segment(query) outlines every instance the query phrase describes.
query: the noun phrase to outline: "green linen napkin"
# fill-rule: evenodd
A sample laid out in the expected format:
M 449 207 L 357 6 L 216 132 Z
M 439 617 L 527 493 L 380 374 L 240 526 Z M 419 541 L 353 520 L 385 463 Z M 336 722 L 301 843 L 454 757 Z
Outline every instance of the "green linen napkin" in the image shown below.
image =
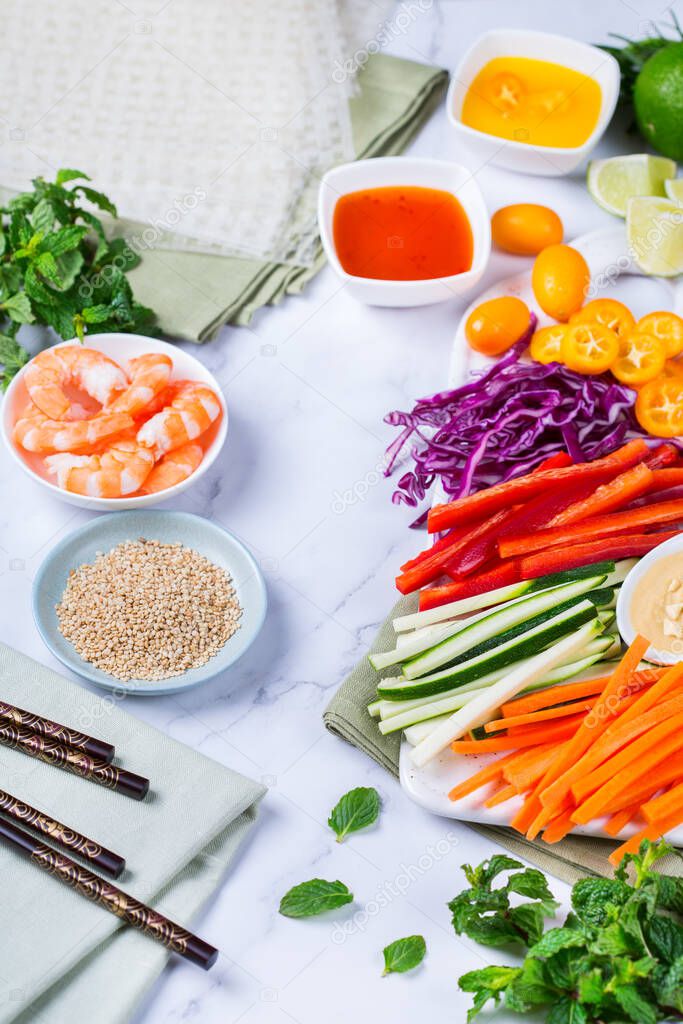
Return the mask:
M 100 698 L 10 648 L 0 644 L 0 689 L 3 699 L 115 743 L 118 763 L 151 779 L 150 795 L 141 803 L 0 746 L 0 785 L 7 791 L 104 844 L 127 859 L 127 869 L 116 884 L 186 927 L 217 888 L 228 866 L 254 822 L 263 787 L 171 739 L 121 710 L 115 697 Z M 0 934 L 0 1024 L 63 1024 L 68 1020 L 96 1020 L 100 1024 L 124 1024 L 168 960 L 166 950 L 46 874 L 4 843 L 0 843 L 0 875 L 3 889 Z M 207 940 L 220 947 L 220 935 L 205 936 Z
M 278 303 L 285 295 L 299 293 L 325 263 L 321 248 L 312 266 L 308 268 L 153 247 L 141 249 L 142 263 L 129 275 L 137 299 L 158 311 L 162 332 L 169 336 L 195 342 L 209 341 L 224 323 L 248 324 L 257 309 L 264 305 Z M 358 77 L 359 93 L 350 100 L 354 147 L 358 158 L 398 154 L 405 148 L 439 103 L 447 82 L 447 73 L 440 69 L 384 55 L 372 55 Z M 144 236 L 145 225 L 122 221 L 117 228 L 117 234 Z M 310 184 L 317 189 L 317 180 Z
M 323 721 L 328 730 L 365 752 L 387 770 L 398 776 L 400 737 L 398 733 L 383 736 L 366 710 L 369 703 L 375 698 L 377 674 L 365 656 L 344 681 L 324 712 Z M 471 828 L 517 855 L 536 865 L 544 871 L 570 884 L 589 873 L 611 877 L 612 869 L 607 859 L 617 843 L 599 838 L 570 836 L 558 843 L 550 845 L 539 841 L 530 841 L 512 830 L 502 827 L 471 824 Z M 395 634 L 391 623 L 394 618 L 417 610 L 417 594 L 398 601 L 376 635 L 369 653 L 386 651 L 395 647 Z M 683 875 L 683 863 L 676 857 L 662 858 L 660 869 L 671 874 Z

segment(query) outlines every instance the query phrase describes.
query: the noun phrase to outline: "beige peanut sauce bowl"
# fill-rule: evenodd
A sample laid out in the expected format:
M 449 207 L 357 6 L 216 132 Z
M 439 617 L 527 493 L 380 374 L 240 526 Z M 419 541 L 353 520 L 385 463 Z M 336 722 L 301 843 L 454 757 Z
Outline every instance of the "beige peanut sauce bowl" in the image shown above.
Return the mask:
M 683 581 L 683 532 L 649 551 L 628 574 L 620 590 L 617 601 L 616 612 L 619 631 L 625 643 L 630 644 L 638 633 L 637 623 L 639 619 L 646 621 L 651 617 L 656 623 L 666 618 L 666 607 L 679 603 L 674 596 L 668 596 L 667 588 L 674 577 Z M 667 649 L 653 642 L 646 652 L 644 660 L 661 665 L 672 665 L 683 661 L 683 637 L 670 636 L 671 649 Z M 679 618 L 672 618 L 671 622 L 680 622 L 683 633 L 683 607 Z M 652 637 L 641 627 L 641 631 L 648 641 Z

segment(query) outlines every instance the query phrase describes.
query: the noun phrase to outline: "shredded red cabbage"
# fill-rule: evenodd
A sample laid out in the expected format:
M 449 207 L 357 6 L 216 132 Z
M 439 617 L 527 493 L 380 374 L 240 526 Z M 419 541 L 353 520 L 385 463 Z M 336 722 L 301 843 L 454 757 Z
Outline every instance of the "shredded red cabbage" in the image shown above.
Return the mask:
M 461 496 L 530 471 L 551 455 L 566 450 L 575 462 L 597 459 L 613 450 L 633 436 L 647 436 L 636 420 L 633 409 L 635 392 L 617 383 L 611 375 L 582 376 L 557 363 L 544 364 L 521 360 L 535 325 L 535 316 L 529 331 L 487 372 L 475 375 L 466 385 L 418 400 L 411 412 L 393 411 L 384 418 L 386 423 L 404 428 L 387 450 L 386 476 L 390 475 L 401 452 L 409 445 L 415 468 L 400 477 L 392 502 L 416 507 L 438 477 L 449 499 Z M 425 513 L 413 525 L 422 524 Z

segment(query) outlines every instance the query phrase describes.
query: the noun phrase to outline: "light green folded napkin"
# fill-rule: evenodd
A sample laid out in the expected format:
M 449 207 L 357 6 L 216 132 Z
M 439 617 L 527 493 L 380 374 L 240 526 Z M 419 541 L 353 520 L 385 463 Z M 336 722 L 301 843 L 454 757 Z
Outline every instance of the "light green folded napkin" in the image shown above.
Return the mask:
M 330 731 L 362 750 L 389 771 L 398 776 L 400 733 L 383 736 L 367 711 L 367 706 L 376 696 L 377 673 L 371 666 L 366 655 L 356 666 L 343 683 L 324 712 L 323 722 Z M 607 858 L 617 844 L 613 841 L 590 837 L 569 836 L 560 842 L 551 845 L 538 841 L 530 841 L 512 830 L 497 826 L 471 825 L 473 829 L 515 854 L 533 863 L 546 872 L 570 884 L 587 874 L 612 876 L 612 869 Z M 369 653 L 387 651 L 395 647 L 395 634 L 391 623 L 394 618 L 417 610 L 417 594 L 398 601 L 376 635 Z M 683 868 L 680 858 L 666 857 L 660 862 L 659 869 L 674 875 L 683 875 Z
M 254 822 L 263 787 L 175 741 L 122 711 L 115 698 L 100 698 L 10 648 L 0 644 L 0 694 L 4 700 L 116 744 L 116 763 L 151 780 L 150 794 L 141 803 L 0 746 L 0 787 L 127 858 L 127 870 L 115 884 L 190 929 L 192 918 L 210 898 Z M 99 1024 L 124 1024 L 168 960 L 167 950 L 52 878 L 0 840 L 0 876 L 3 887 L 0 934 L 0 1022 L 62 1024 L 69 1020 L 95 1021 Z M 219 949 L 221 935 L 201 935 Z
M 264 305 L 278 303 L 285 295 L 299 293 L 325 262 L 321 248 L 313 265 L 309 268 L 153 247 L 141 250 L 142 263 L 129 275 L 136 298 L 158 311 L 162 333 L 172 337 L 197 342 L 209 341 L 224 323 L 248 324 L 257 309 Z M 358 77 L 359 93 L 350 100 L 354 147 L 358 158 L 397 154 L 402 151 L 429 117 L 441 99 L 447 80 L 447 73 L 440 69 L 384 55 L 372 55 Z M 145 225 L 120 222 L 117 233 L 143 236 Z M 311 187 L 317 189 L 318 180 L 311 180 Z

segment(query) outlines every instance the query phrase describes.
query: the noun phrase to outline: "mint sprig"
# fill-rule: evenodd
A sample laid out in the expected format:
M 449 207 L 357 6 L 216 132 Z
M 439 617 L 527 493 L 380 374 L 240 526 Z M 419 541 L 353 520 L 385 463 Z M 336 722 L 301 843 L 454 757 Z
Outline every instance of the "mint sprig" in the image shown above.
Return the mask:
M 371 787 L 359 787 L 351 790 L 342 796 L 331 812 L 328 822 L 329 826 L 336 834 L 338 842 L 342 842 L 347 834 L 357 831 L 372 824 L 377 820 L 380 810 L 380 799 L 377 790 Z
M 108 241 L 100 217 L 82 205 L 83 199 L 113 217 L 117 215 L 116 207 L 107 196 L 82 182 L 90 180 L 84 172 L 74 169 L 61 169 L 53 182 L 40 177 L 33 180 L 33 189 L 15 196 L 0 211 L 0 365 L 0 385 L 4 389 L 29 356 L 16 338 L 21 324 L 34 323 L 52 328 L 62 339 L 83 338 L 90 331 L 151 333 L 156 314 L 135 300 L 126 275 L 141 260 L 122 238 Z
M 587 877 L 576 883 L 572 891 L 572 910 L 563 926 L 547 931 L 531 945 L 521 967 L 492 966 L 462 975 L 458 986 L 474 997 L 467 1021 L 472 1021 L 489 1000 L 527 1018 L 530 1013 L 545 1009 L 547 1024 L 651 1024 L 683 1017 L 683 878 L 661 874 L 652 869 L 657 860 L 675 851 L 668 844 L 643 842 L 638 853 L 624 858 L 613 879 Z M 483 921 L 510 920 L 500 906 L 484 912 L 485 897 L 479 905 L 480 914 L 469 934 L 483 929 L 484 940 L 496 931 L 498 924 L 488 933 Z M 485 895 L 494 859 L 471 871 L 477 890 Z
M 499 947 L 516 944 L 529 945 L 539 940 L 543 932 L 545 918 L 553 916 L 559 905 L 554 899 L 544 875 L 536 869 L 524 867 L 523 863 L 500 853 L 474 868 L 467 864 L 462 867 L 471 888 L 461 891 L 448 905 L 452 915 L 452 924 L 457 934 L 464 934 L 484 945 Z M 526 897 L 529 902 L 512 901 L 513 895 Z M 500 879 L 504 872 L 508 874 L 506 880 Z

